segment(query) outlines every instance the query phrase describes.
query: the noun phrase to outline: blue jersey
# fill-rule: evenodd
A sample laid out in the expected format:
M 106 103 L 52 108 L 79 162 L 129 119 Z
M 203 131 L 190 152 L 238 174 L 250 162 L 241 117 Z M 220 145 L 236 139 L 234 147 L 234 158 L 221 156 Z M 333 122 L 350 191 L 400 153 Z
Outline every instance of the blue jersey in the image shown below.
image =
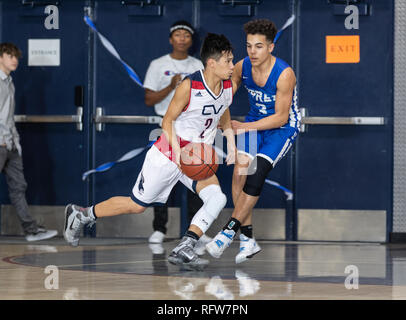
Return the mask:
M 247 123 L 248 122 L 256 121 L 262 118 L 275 114 L 275 106 L 277 83 L 281 73 L 290 66 L 286 62 L 281 59 L 277 58 L 265 85 L 262 87 L 258 86 L 254 81 L 252 77 L 252 65 L 248 56 L 243 60 L 242 71 L 242 81 L 249 94 L 249 100 L 250 110 L 246 118 Z M 297 103 L 296 89 L 295 87 L 292 98 L 292 103 L 289 114 L 289 121 L 282 127 L 293 127 L 299 130 L 300 122 L 300 115 Z

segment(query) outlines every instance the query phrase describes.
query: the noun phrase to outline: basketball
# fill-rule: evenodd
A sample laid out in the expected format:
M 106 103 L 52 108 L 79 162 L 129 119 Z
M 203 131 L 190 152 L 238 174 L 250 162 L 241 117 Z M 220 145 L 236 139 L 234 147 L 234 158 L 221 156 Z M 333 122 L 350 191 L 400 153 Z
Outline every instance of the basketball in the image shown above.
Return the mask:
M 210 177 L 215 174 L 218 168 L 218 158 L 215 149 L 210 145 L 202 143 L 190 143 L 181 150 L 180 164 L 182 172 L 190 178 L 197 181 L 206 179 Z

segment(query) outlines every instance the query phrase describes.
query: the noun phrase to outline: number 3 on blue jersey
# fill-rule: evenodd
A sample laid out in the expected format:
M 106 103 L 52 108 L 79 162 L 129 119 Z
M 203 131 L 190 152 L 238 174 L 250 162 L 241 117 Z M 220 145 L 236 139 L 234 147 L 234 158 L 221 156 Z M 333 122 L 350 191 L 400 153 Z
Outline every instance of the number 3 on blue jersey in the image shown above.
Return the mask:
M 256 106 L 260 107 L 259 108 L 259 112 L 263 114 L 267 114 L 267 110 L 266 105 L 258 103 L 256 103 Z

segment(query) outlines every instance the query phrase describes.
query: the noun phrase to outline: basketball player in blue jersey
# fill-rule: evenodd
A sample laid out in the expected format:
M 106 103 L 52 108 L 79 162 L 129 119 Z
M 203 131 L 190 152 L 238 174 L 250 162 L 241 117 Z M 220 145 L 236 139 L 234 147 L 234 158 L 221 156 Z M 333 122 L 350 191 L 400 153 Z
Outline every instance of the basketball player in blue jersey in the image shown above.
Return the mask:
M 293 70 L 287 63 L 271 54 L 274 48 L 273 41 L 278 30 L 271 21 L 264 19 L 250 21 L 244 25 L 248 57 L 238 62 L 235 67 L 232 78 L 233 84 L 238 88 L 242 82 L 248 92 L 250 109 L 244 123 L 232 120 L 232 126 L 235 133 L 245 135 L 245 142 L 242 147 L 237 143 L 238 155 L 233 174 L 232 195 L 235 208 L 229 221 L 213 240 L 206 245 L 207 250 L 214 258 L 219 258 L 223 252 L 232 242 L 238 230 L 240 230 L 240 250 L 235 259 L 236 263 L 240 263 L 252 257 L 261 250 L 253 236 L 252 227 L 252 211 L 258 200 L 266 178 L 269 173 L 287 153 L 298 135 L 300 123 L 300 115 L 296 103 L 296 78 Z M 256 132 L 256 139 L 250 139 L 250 135 Z M 240 135 L 238 141 L 242 140 Z
M 228 154 L 226 160 L 227 164 L 234 163 L 236 150 L 229 109 L 235 89 L 230 79 L 234 68 L 231 44 L 224 35 L 208 34 L 203 43 L 201 51 L 201 58 L 205 69 L 198 71 L 187 77 L 177 88 L 162 122 L 163 133 L 147 153 L 141 170 L 129 196 L 115 196 L 87 208 L 72 204 L 66 205 L 65 212 L 64 239 L 73 246 L 78 246 L 81 233 L 84 225 L 95 223 L 98 218 L 131 213 L 137 214 L 143 213 L 148 206 L 160 205 L 165 204 L 171 191 L 178 181 L 182 183 L 202 199 L 203 205 L 194 216 L 189 228 L 179 244 L 172 251 L 167 260 L 173 264 L 192 269 L 202 269 L 208 264 L 208 260 L 200 258 L 195 251 L 195 246 L 199 239 L 209 228 L 226 204 L 226 197 L 222 191 L 216 174 L 204 180 L 194 181 L 185 175 L 180 169 L 180 158 L 181 148 L 190 143 L 202 143 L 213 144 L 216 135 L 218 123 L 220 124 L 227 139 Z

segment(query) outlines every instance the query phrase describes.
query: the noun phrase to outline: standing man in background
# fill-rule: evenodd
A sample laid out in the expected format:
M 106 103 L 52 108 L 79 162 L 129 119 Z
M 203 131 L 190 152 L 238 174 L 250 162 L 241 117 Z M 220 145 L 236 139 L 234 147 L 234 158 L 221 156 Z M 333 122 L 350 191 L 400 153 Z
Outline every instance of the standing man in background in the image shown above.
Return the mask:
M 25 195 L 27 184 L 24 177 L 23 170 L 22 151 L 19 139 L 19 135 L 16 129 L 14 120 L 15 102 L 15 90 L 10 73 L 17 69 L 21 52 L 13 43 L 1 43 L 0 46 L 0 171 L 5 174 L 8 186 L 10 199 L 15 208 L 27 241 L 36 241 L 51 238 L 58 234 L 56 230 L 47 230 L 41 226 L 39 226 L 29 213 Z
M 169 36 L 169 42 L 173 47 L 172 52 L 154 60 L 149 65 L 144 82 L 145 96 L 145 104 L 148 106 L 154 106 L 155 113 L 160 116 L 164 116 L 173 97 L 177 86 L 186 76 L 204 68 L 201 61 L 187 54 L 193 43 L 193 35 L 195 31 L 191 24 L 186 21 L 181 20 L 176 22 L 171 26 Z M 149 243 L 162 243 L 164 239 L 167 230 L 166 225 L 168 221 L 168 205 L 154 207 L 153 233 L 149 238 Z M 199 210 L 203 203 L 196 193 L 187 190 L 188 194 L 188 218 L 190 223 L 195 213 Z M 203 235 L 200 240 L 200 247 L 203 251 L 198 252 L 202 254 L 204 251 L 204 244 L 211 240 L 208 236 Z

